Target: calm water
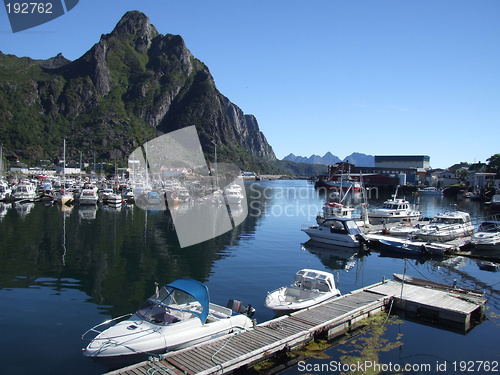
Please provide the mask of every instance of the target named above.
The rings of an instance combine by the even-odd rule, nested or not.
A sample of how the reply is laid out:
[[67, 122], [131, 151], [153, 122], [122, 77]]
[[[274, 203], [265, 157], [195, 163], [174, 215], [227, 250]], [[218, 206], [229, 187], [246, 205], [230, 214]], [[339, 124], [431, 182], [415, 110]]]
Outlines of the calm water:
[[[249, 208], [248, 218], [233, 231], [201, 244], [181, 249], [170, 218], [165, 212], [147, 212], [135, 207], [124, 207], [117, 211], [100, 205], [96, 211], [77, 207], [63, 213], [59, 207], [47, 207], [42, 204], [0, 207], [0, 365], [3, 373], [70, 374], [97, 374], [105, 372], [105, 368], [82, 356], [81, 349], [89, 342], [81, 340], [81, 335], [90, 327], [109, 318], [135, 311], [154, 291], [154, 281], [164, 284], [181, 277], [194, 278], [208, 285], [213, 302], [225, 305], [229, 299], [240, 299], [246, 304], [251, 303], [257, 310], [254, 317], [260, 322], [274, 318], [274, 314], [263, 306], [266, 292], [289, 283], [298, 269], [307, 267], [332, 271], [336, 276], [339, 289], [344, 293], [375, 283], [395, 272], [402, 273], [405, 263], [404, 259], [382, 256], [376, 252], [359, 257], [350, 250], [315, 246], [305, 243], [309, 238], [300, 229], [302, 225], [314, 222], [316, 213], [324, 202], [311, 185], [303, 181], [266, 181], [246, 186]], [[486, 290], [488, 319], [464, 335], [403, 320], [400, 324], [389, 323], [384, 337], [390, 344], [400, 337], [403, 346], [379, 353], [379, 363], [432, 364], [434, 371], [441, 362], [447, 364], [447, 373], [452, 373], [454, 360], [459, 371], [459, 361], [491, 361], [500, 359], [498, 340], [500, 329], [500, 274], [472, 259], [458, 257], [446, 260], [408, 261], [407, 274], [452, 284], [455, 278], [460, 286]], [[454, 201], [443, 198], [420, 197], [420, 208], [427, 217], [454, 205], [470, 213], [476, 225], [488, 214], [480, 202]], [[315, 360], [307, 363], [327, 363], [341, 358], [345, 351], [355, 356], [355, 342], [328, 350], [329, 359]], [[370, 198], [370, 206], [380, 205], [386, 197]], [[297, 366], [287, 373], [303, 373], [304, 369]]]

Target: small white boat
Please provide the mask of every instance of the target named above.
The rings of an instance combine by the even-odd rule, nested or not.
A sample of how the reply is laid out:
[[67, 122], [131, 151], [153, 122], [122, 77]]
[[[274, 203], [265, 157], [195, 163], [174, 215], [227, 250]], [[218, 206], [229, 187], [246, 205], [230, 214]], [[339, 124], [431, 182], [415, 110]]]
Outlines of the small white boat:
[[273, 310], [277, 316], [288, 314], [298, 310], [310, 307], [341, 295], [340, 291], [336, 288], [333, 274], [327, 272], [309, 269], [302, 269], [295, 274], [294, 281], [291, 285], [280, 288], [268, 293], [265, 302], [266, 307]]
[[[98, 325], [88, 330], [81, 338], [92, 332], [98, 334], [83, 351], [83, 355], [97, 360], [111, 367], [123, 366], [144, 360], [150, 356], [184, 348], [219, 337], [233, 335], [253, 328], [253, 323], [250, 318], [254, 310], [249, 306], [243, 309], [238, 301], [229, 300], [231, 308], [213, 304], [209, 302], [209, 296], [207, 287], [197, 281], [190, 279], [179, 279], [161, 288], [147, 300], [137, 312]], [[101, 332], [97, 327], [115, 322], [115, 325]], [[129, 316], [128, 320], [117, 321]]]
[[469, 214], [462, 211], [451, 211], [447, 212], [441, 213], [433, 217], [429, 223], [415, 232], [415, 235], [425, 241], [434, 242], [440, 242], [449, 241], [459, 237], [470, 236], [473, 234], [474, 230]]
[[417, 220], [422, 215], [415, 205], [410, 204], [410, 202], [404, 199], [397, 198], [397, 188], [396, 192], [391, 199], [386, 200], [381, 208], [376, 208], [368, 212], [368, 217], [371, 223], [377, 224], [384, 223], [391, 223], [406, 220]]
[[100, 193], [100, 197], [103, 202], [103, 203], [107, 203], [110, 197], [114, 195], [114, 193], [113, 189], [109, 188], [103, 188]]
[[122, 205], [123, 201], [123, 199], [121, 195], [117, 193], [112, 193], [114, 194], [109, 195], [106, 201], [107, 205], [115, 207], [119, 207]]
[[225, 189], [224, 190], [224, 195], [226, 200], [228, 204], [235, 204], [235, 205], [239, 204], [243, 201], [244, 197], [241, 187], [237, 184], [231, 184]]
[[16, 186], [14, 192], [12, 196], [15, 201], [20, 201], [33, 202], [36, 198], [37, 197], [36, 192], [36, 186], [28, 182], [22, 182]]
[[482, 250], [490, 251], [488, 250], [500, 251], [500, 221], [485, 221], [480, 224], [477, 232], [473, 234], [471, 240], [471, 244], [476, 248], [474, 249], [484, 251]]
[[80, 204], [83, 205], [96, 205], [98, 202], [98, 197], [97, 190], [93, 188], [84, 188], [86, 189], [82, 189], [81, 193], [78, 199]]
[[342, 217], [331, 217], [326, 219], [320, 224], [306, 226], [301, 229], [303, 231], [313, 240], [321, 243], [349, 247], [358, 247], [367, 242], [367, 240], [362, 233], [354, 219]]
[[418, 194], [421, 195], [428, 195], [441, 196], [442, 194], [442, 190], [432, 186], [428, 187], [418, 189]]
[[0, 180], [0, 201], [2, 201], [11, 197], [12, 191], [12, 190], [6, 182], [2, 180]]

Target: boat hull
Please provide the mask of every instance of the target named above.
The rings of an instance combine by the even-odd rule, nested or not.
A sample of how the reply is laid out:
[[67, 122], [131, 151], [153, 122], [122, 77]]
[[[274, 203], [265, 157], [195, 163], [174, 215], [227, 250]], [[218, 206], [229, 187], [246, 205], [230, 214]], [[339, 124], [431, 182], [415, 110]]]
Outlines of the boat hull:
[[302, 229], [312, 240], [318, 242], [332, 245], [348, 247], [352, 248], [361, 246], [359, 240], [353, 235], [347, 234], [343, 234], [331, 233], [326, 227], [312, 225], [312, 226]]
[[286, 297], [287, 287], [283, 287], [268, 294], [265, 303], [265, 307], [271, 309], [275, 313], [277, 317], [289, 314], [303, 309], [308, 308], [332, 299], [341, 295], [338, 290], [332, 293], [319, 293], [310, 298], [302, 299], [295, 298], [291, 299]]
[[253, 327], [251, 320], [246, 315], [238, 314], [202, 324], [200, 320], [196, 318], [176, 323], [166, 325], [153, 323], [142, 319], [135, 314], [131, 318], [121, 322], [99, 334], [83, 351], [84, 355], [95, 360], [108, 367], [113, 368], [126, 366], [144, 360], [153, 355], [163, 354], [169, 351], [174, 351], [224, 336], [235, 334]]

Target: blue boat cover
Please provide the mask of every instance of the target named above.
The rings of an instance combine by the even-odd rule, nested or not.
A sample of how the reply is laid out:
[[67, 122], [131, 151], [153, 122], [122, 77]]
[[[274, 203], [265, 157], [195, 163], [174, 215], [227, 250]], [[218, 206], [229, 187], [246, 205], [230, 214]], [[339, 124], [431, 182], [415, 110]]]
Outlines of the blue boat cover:
[[188, 311], [198, 316], [203, 324], [204, 324], [206, 320], [209, 313], [209, 297], [208, 288], [203, 284], [195, 280], [191, 279], [184, 278], [180, 278], [171, 283], [166, 285], [166, 287], [170, 287], [178, 289], [183, 291], [189, 294], [195, 298], [199, 302], [203, 309], [201, 313], [198, 313], [194, 311]]

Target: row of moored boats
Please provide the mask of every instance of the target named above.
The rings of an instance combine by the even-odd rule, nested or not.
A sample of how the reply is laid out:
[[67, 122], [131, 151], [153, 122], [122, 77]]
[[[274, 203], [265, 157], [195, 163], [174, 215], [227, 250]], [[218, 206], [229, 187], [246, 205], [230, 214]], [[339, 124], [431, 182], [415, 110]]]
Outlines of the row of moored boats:
[[[369, 234], [375, 224], [383, 224], [383, 233], [389, 235], [387, 240], [379, 241], [384, 245], [403, 252], [442, 254], [445, 248], [441, 247], [433, 247], [432, 244], [442, 244], [463, 237], [470, 237], [470, 242], [477, 251], [500, 250], [500, 221], [496, 219], [484, 221], [476, 231], [468, 212], [453, 210], [440, 213], [429, 219], [425, 219], [415, 205], [404, 199], [397, 198], [397, 190], [393, 197], [384, 202], [383, 207], [368, 210], [366, 205], [361, 205], [362, 213], [360, 218], [356, 219], [352, 216], [354, 209], [339, 203], [327, 202], [323, 208], [323, 212], [317, 216], [315, 224], [305, 226], [301, 229], [314, 241], [337, 246], [356, 247], [369, 243]], [[391, 241], [391, 237], [398, 240]]]

